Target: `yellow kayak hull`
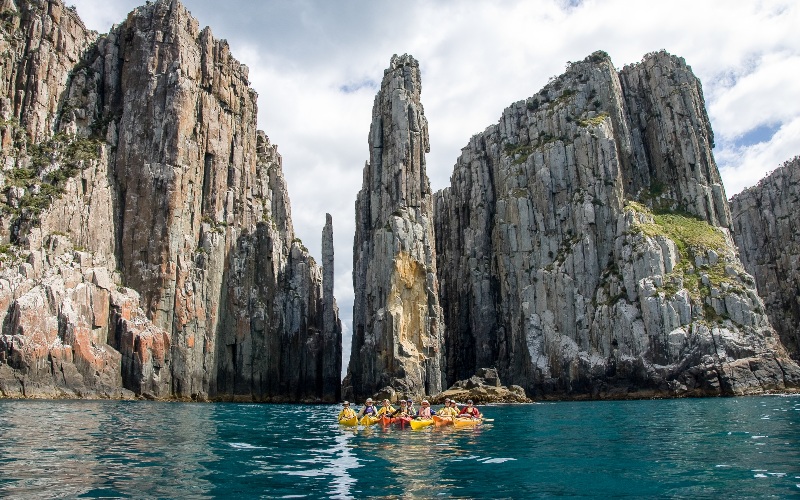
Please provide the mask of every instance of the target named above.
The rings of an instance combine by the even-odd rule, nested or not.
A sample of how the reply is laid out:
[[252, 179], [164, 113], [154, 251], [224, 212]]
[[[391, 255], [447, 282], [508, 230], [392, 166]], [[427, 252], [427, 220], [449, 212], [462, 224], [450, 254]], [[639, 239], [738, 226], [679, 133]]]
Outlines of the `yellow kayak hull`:
[[358, 420], [356, 416], [354, 416], [350, 418], [344, 418], [339, 420], [339, 424], [346, 426], [354, 426], [358, 425]]
[[360, 420], [360, 424], [366, 426], [375, 424], [381, 421], [380, 417], [372, 417], [368, 415], [364, 415]]
[[455, 418], [453, 421], [453, 425], [458, 428], [459, 427], [473, 427], [481, 423], [483, 419], [463, 418]]
[[410, 421], [411, 428], [415, 430], [430, 426], [434, 424], [433, 419], [415, 419]]

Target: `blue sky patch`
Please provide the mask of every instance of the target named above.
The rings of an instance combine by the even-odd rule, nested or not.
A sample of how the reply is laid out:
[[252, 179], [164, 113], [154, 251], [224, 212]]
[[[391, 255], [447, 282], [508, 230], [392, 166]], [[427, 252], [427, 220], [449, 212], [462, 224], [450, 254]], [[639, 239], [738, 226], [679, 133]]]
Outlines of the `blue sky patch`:
[[775, 124], [763, 124], [751, 129], [734, 142], [740, 147], [750, 146], [759, 143], [768, 142], [779, 129], [782, 124], [779, 123]]
[[369, 79], [365, 79], [357, 82], [351, 82], [340, 86], [338, 91], [348, 94], [356, 92], [362, 89], [368, 89], [374, 91], [378, 89], [378, 84], [375, 80]]

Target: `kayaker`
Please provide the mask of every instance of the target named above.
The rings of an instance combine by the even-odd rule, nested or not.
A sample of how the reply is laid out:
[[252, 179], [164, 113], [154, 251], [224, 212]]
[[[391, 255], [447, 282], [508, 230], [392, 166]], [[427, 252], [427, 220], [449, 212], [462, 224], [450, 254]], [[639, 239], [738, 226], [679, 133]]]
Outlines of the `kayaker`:
[[393, 417], [397, 417], [408, 416], [407, 410], [406, 401], [405, 399], [401, 399], [399, 402], [399, 408], [395, 410], [392, 414]]
[[372, 398], [367, 398], [365, 402], [365, 406], [361, 408], [358, 413], [358, 417], [360, 418], [366, 415], [376, 416], [377, 410], [374, 406]]
[[426, 400], [422, 400], [421, 407], [418, 412], [416, 416], [418, 418], [430, 419], [432, 416], [431, 412], [430, 403]]
[[468, 399], [466, 406], [460, 410], [458, 417], [465, 417], [480, 418], [483, 416], [477, 408], [477, 407], [473, 406], [473, 401]]
[[355, 411], [350, 407], [350, 403], [348, 401], [344, 401], [342, 405], [343, 407], [338, 416], [338, 420], [340, 421], [344, 419], [349, 419], [355, 417], [356, 415]]
[[457, 409], [450, 405], [455, 403], [449, 399], [449, 398], [445, 400], [444, 407], [437, 411], [436, 414], [440, 416], [446, 417], [451, 416], [455, 416], [459, 413]]
[[380, 416], [385, 414], [388, 416], [392, 416], [396, 411], [394, 407], [389, 403], [391, 402], [387, 399], [382, 400], [382, 407], [377, 411], [377, 415]]
[[409, 416], [412, 416], [416, 414], [416, 412], [414, 409], [413, 404], [413, 400], [408, 398], [407, 403], [407, 412]]

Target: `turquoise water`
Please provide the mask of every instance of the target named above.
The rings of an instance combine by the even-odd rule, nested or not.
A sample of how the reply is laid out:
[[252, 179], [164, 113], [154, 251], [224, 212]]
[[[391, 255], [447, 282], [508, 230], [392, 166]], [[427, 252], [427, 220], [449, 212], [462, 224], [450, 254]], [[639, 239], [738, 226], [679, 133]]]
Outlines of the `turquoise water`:
[[213, 404], [95, 401], [28, 401], [0, 400], [0, 496], [29, 498], [78, 497], [144, 497], [185, 498], [228, 497], [341, 498], [409, 495], [413, 497], [626, 497], [689, 498], [800, 497], [800, 396], [773, 396], [769, 397], [611, 402], [571, 402], [481, 407], [496, 422], [473, 429], [431, 428], [417, 431], [388, 428], [344, 429], [336, 425], [332, 406]]

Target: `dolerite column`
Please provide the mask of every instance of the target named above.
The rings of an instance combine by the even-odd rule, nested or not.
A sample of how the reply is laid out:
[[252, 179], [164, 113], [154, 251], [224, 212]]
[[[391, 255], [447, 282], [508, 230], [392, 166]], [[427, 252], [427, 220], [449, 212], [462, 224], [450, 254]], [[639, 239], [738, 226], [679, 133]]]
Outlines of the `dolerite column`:
[[346, 382], [358, 400], [389, 387], [403, 395], [433, 394], [442, 390], [441, 352], [443, 331], [442, 311], [439, 305], [431, 192], [425, 168], [425, 155], [429, 150], [427, 123], [420, 99], [421, 86], [419, 64], [413, 57], [394, 55], [374, 102], [369, 138], [370, 158], [364, 169], [362, 188], [356, 200], [356, 229], [354, 241], [354, 305], [352, 353]]
[[338, 312], [338, 308], [334, 295], [334, 252], [332, 228], [332, 218], [331, 214], [326, 214], [326, 223], [323, 229], [321, 249], [323, 267], [322, 271], [323, 305], [323, 351], [321, 356], [322, 362], [322, 400], [328, 402], [334, 402], [339, 400], [341, 395], [342, 337], [342, 330]]

